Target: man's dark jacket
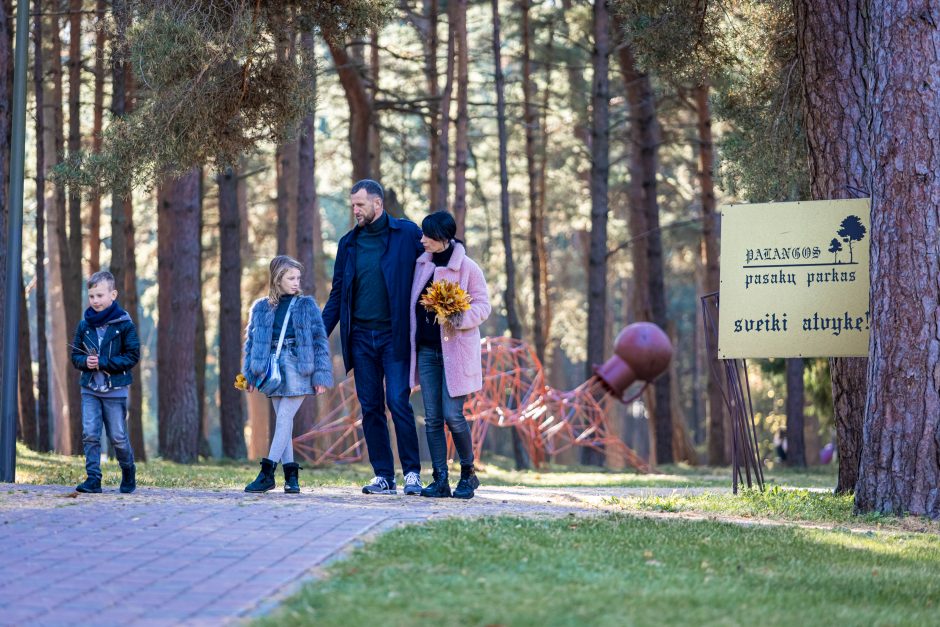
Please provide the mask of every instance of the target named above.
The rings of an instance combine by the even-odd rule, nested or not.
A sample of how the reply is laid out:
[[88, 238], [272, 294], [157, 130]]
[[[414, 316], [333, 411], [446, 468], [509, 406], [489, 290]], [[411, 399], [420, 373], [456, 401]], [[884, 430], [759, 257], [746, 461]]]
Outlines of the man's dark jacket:
[[[381, 267], [388, 293], [394, 354], [397, 359], [410, 360], [410, 296], [416, 260], [425, 251], [420, 242], [422, 232], [416, 224], [404, 219], [397, 219], [389, 215], [388, 239], [386, 249], [381, 259]], [[322, 312], [327, 335], [331, 334], [339, 321], [344, 362], [347, 374], [353, 367], [350, 351], [350, 340], [353, 306], [353, 290], [356, 268], [356, 241], [362, 228], [357, 226], [346, 234], [339, 242], [334, 269], [331, 292]]]

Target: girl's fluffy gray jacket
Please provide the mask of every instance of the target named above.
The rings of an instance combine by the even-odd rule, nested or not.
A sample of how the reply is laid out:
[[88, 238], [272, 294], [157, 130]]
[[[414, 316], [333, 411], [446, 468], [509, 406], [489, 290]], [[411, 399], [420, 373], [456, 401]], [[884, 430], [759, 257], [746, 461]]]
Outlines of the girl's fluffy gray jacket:
[[[295, 345], [299, 372], [304, 375], [311, 375], [313, 386], [333, 387], [332, 363], [329, 352], [328, 340], [320, 309], [313, 296], [298, 296], [291, 312], [295, 335]], [[251, 379], [261, 377], [266, 372], [272, 350], [273, 326], [276, 309], [266, 297], [255, 301], [251, 309], [247, 328], [244, 354], [243, 373]]]

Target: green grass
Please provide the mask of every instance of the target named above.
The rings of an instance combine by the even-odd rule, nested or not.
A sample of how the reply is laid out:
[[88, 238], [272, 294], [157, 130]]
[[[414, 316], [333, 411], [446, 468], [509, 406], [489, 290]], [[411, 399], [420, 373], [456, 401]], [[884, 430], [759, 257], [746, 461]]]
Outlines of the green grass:
[[[558, 487], [731, 487], [731, 469], [726, 467], [692, 466], [685, 464], [664, 465], [657, 467], [654, 473], [642, 474], [632, 470], [613, 470], [591, 466], [546, 464], [538, 470], [516, 471], [510, 459], [498, 456], [486, 455], [481, 481], [485, 478], [488, 485], [511, 486]], [[836, 484], [837, 468], [833, 466], [793, 469], [779, 466], [764, 471], [765, 482], [768, 486], [779, 485], [810, 488], [833, 488]]]
[[774, 486], [762, 492], [757, 490], [742, 490], [739, 495], [710, 493], [695, 495], [677, 494], [666, 496], [626, 497], [608, 497], [606, 503], [622, 507], [626, 511], [635, 510], [663, 513], [689, 513], [714, 516], [831, 524], [847, 526], [869, 526], [924, 531], [940, 531], [940, 522], [918, 517], [902, 518], [875, 513], [854, 515], [854, 500], [852, 495], [836, 495], [829, 492], [813, 491], [802, 489], [786, 489]]
[[749, 527], [706, 521], [662, 521], [613, 515], [548, 521], [505, 518], [441, 521], [393, 530], [328, 568], [326, 579], [309, 584], [258, 625], [534, 625], [763, 624], [913, 625], [936, 623], [940, 593], [940, 535], [926, 534], [829, 531], [796, 527]]
[[[661, 497], [655, 496], [636, 499], [635, 503], [638, 509], [663, 512], [693, 512], [716, 513], [734, 516], [799, 521], [848, 522], [855, 518], [853, 514], [853, 497], [849, 495], [836, 495], [825, 492], [813, 492], [803, 489], [785, 489], [775, 486], [763, 492], [756, 490], [742, 490], [740, 495], [724, 494], [676, 495]], [[611, 499], [623, 503], [625, 499]]]
[[[228, 489], [242, 488], [256, 477], [260, 467], [257, 463], [226, 461], [201, 462], [196, 464], [180, 464], [159, 459], [137, 464], [137, 485], [173, 488]], [[75, 485], [85, 478], [84, 457], [35, 453], [18, 443], [17, 449], [16, 482], [21, 483]], [[302, 471], [302, 483], [307, 487], [338, 486], [354, 486], [372, 476], [365, 464], [337, 465], [327, 468]], [[116, 462], [111, 460], [102, 464], [103, 482], [108, 485], [120, 484], [121, 474], [120, 469]]]
[[[662, 466], [651, 474], [603, 469], [595, 467], [549, 464], [538, 470], [516, 471], [510, 459], [487, 456], [479, 471], [481, 482], [490, 486], [561, 487], [678, 487], [730, 487], [731, 477], [729, 468], [698, 467], [683, 465]], [[255, 478], [259, 468], [257, 463], [212, 460], [188, 465], [158, 460], [138, 464], [138, 484], [148, 486], [222, 489], [242, 487]], [[76, 484], [84, 479], [84, 462], [83, 457], [36, 453], [17, 443], [17, 482], [34, 484]], [[364, 463], [311, 468], [306, 467], [301, 476], [302, 485], [312, 486], [354, 487], [372, 478], [371, 468]], [[788, 469], [767, 471], [766, 477], [768, 485], [780, 484], [797, 487], [830, 487], [835, 485], [835, 475], [832, 468], [797, 471]], [[109, 484], [120, 481], [120, 470], [114, 461], [103, 464], [104, 481]]]

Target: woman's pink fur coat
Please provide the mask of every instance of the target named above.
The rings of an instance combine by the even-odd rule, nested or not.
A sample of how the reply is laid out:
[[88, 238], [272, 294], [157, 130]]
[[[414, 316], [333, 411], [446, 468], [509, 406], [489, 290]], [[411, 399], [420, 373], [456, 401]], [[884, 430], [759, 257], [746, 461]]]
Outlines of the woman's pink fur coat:
[[485, 278], [479, 266], [466, 255], [465, 247], [459, 243], [453, 243], [455, 248], [447, 266], [435, 267], [430, 253], [424, 253], [417, 259], [411, 294], [410, 320], [411, 348], [410, 381], [413, 388], [419, 384], [416, 368], [416, 305], [426, 284], [433, 274], [435, 281], [443, 279], [458, 283], [472, 298], [470, 309], [464, 313], [460, 324], [452, 334], [441, 326], [442, 349], [448, 393], [456, 398], [482, 389], [481, 338], [479, 326], [489, 317], [491, 310]]

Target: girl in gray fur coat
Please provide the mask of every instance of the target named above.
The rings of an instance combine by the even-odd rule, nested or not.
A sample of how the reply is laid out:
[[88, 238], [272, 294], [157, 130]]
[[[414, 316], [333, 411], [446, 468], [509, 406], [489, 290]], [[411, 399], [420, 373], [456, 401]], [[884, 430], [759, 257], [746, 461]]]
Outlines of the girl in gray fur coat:
[[284, 492], [299, 493], [299, 465], [294, 462], [292, 443], [293, 420], [306, 396], [323, 393], [333, 385], [332, 364], [329, 352], [328, 341], [320, 309], [312, 296], [301, 295], [300, 280], [304, 267], [290, 256], [280, 255], [271, 260], [269, 295], [256, 301], [251, 309], [246, 335], [243, 372], [249, 383], [249, 391], [254, 390], [253, 383], [262, 379], [275, 352], [285, 319], [287, 323], [279, 359], [282, 381], [277, 390], [270, 394], [276, 413], [276, 425], [268, 457], [261, 460], [261, 470], [257, 478], [245, 488], [245, 492], [266, 492], [275, 487], [274, 473], [278, 462], [282, 462], [285, 480]]

